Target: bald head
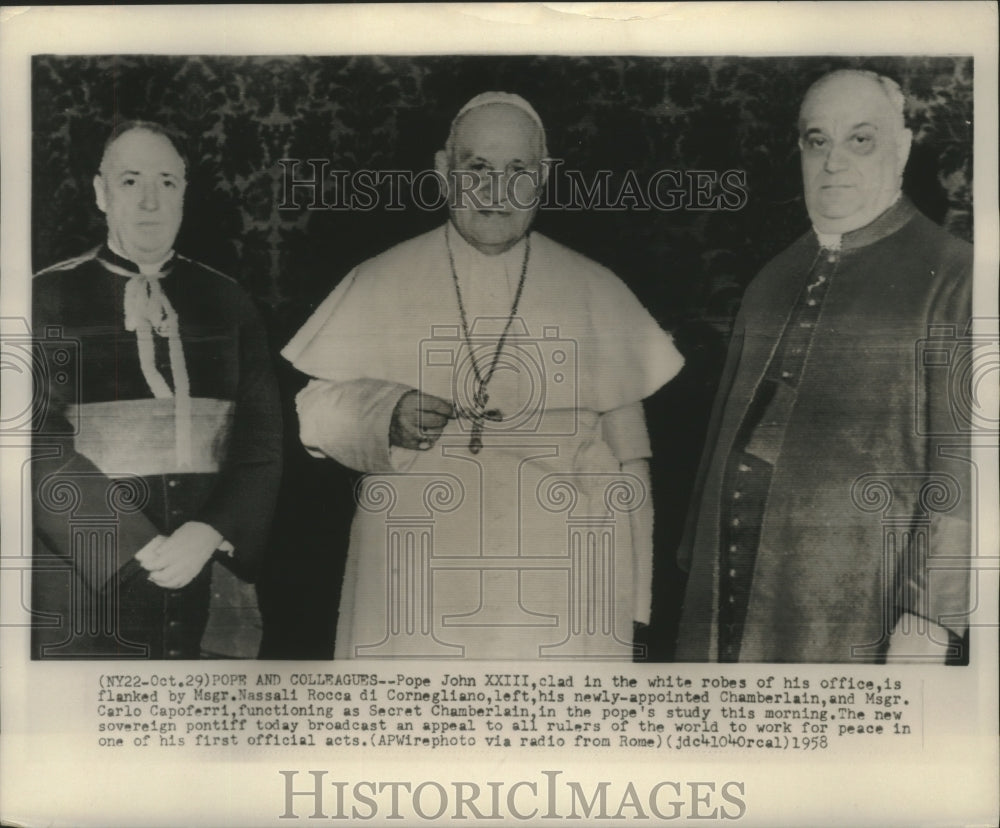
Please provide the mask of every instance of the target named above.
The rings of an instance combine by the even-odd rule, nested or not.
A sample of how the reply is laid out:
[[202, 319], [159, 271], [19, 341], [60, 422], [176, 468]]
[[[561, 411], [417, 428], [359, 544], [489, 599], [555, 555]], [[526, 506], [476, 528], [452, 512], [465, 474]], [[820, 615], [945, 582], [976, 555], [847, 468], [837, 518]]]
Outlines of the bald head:
[[157, 122], [139, 119], [131, 119], [117, 122], [114, 128], [105, 141], [100, 162], [99, 171], [104, 171], [110, 154], [113, 153], [116, 143], [124, 136], [137, 131], [159, 136], [169, 143], [173, 150], [177, 154], [186, 169], [188, 161], [183, 148], [184, 138], [180, 133]]
[[804, 97], [800, 112], [799, 126], [801, 130], [802, 115], [811, 101], [812, 97], [830, 86], [859, 84], [863, 86], [877, 86], [885, 98], [890, 111], [897, 122], [899, 129], [904, 129], [905, 98], [898, 83], [890, 78], [868, 70], [841, 69], [827, 74], [812, 84]]
[[841, 70], [823, 77], [810, 88], [803, 101], [799, 119], [799, 135], [806, 206], [813, 224], [819, 232], [837, 234], [864, 227], [886, 210], [898, 197], [912, 137], [903, 120], [904, 99], [898, 85], [892, 80], [867, 71]]

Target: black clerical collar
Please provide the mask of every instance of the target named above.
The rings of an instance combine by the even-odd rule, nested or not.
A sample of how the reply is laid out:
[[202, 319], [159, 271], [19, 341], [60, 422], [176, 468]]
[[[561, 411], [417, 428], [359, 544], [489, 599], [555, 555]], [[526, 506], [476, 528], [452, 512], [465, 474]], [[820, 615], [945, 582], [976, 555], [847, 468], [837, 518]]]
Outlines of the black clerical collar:
[[[97, 257], [101, 262], [113, 266], [111, 268], [119, 271], [124, 270], [132, 273], [139, 274], [141, 270], [138, 264], [127, 258], [118, 254], [111, 249], [106, 241], [100, 248], [97, 253]], [[168, 257], [159, 265], [159, 272], [168, 272], [172, 267], [176, 260], [176, 253], [172, 250]]]
[[916, 215], [917, 209], [905, 195], [901, 195], [893, 204], [866, 226], [857, 229], [843, 234], [841, 240], [841, 251], [847, 251], [866, 247], [894, 233], [900, 229]]

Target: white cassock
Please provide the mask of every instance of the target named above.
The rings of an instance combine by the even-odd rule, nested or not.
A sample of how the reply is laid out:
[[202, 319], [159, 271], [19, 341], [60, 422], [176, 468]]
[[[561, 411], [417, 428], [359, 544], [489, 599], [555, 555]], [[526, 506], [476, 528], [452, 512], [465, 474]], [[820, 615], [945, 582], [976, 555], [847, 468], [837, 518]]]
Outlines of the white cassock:
[[390, 420], [399, 397], [414, 387], [470, 410], [477, 377], [470, 360], [470, 342], [481, 376], [487, 375], [510, 312], [524, 262], [525, 240], [500, 256], [485, 256], [467, 244], [452, 227], [447, 234], [471, 331], [464, 336], [444, 226], [397, 246], [357, 267], [344, 279], [284, 349], [282, 355], [314, 380], [297, 397], [302, 442], [314, 456], [328, 456], [367, 474], [359, 486], [338, 623], [336, 657], [631, 659], [632, 620], [649, 621], [652, 537], [633, 539], [630, 515], [650, 497], [640, 477], [627, 473], [628, 462], [651, 456], [640, 402], [678, 373], [683, 362], [671, 339], [616, 276], [596, 263], [534, 232], [530, 237], [530, 254], [519, 308], [488, 386], [489, 408], [501, 411], [503, 421], [486, 423], [481, 452], [470, 452], [470, 419], [450, 419], [440, 439], [426, 452], [389, 446]]

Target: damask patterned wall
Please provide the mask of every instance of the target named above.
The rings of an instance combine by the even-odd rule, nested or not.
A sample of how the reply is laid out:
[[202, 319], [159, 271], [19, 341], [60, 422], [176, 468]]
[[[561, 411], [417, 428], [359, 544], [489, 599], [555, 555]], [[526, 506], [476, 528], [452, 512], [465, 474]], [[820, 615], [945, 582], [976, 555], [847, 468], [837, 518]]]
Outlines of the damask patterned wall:
[[94, 207], [91, 184], [103, 141], [117, 119], [144, 117], [169, 123], [190, 136], [191, 181], [180, 247], [237, 277], [264, 308], [278, 338], [290, 333], [320, 297], [359, 260], [442, 220], [422, 210], [350, 212], [306, 209], [282, 210], [283, 158], [325, 158], [331, 170], [421, 170], [429, 168], [455, 111], [470, 96], [486, 89], [516, 90], [533, 102], [548, 126], [550, 153], [589, 178], [604, 168], [617, 180], [630, 168], [642, 182], [658, 170], [745, 170], [749, 200], [738, 212], [680, 210], [545, 212], [536, 226], [610, 266], [626, 278], [665, 323], [704, 312], [711, 293], [726, 280], [742, 286], [764, 262], [807, 227], [801, 199], [794, 125], [801, 93], [817, 76], [839, 65], [860, 65], [897, 77], [906, 92], [915, 145], [906, 184], [920, 206], [959, 235], [971, 237], [972, 61], [964, 58], [788, 59], [583, 57], [284, 57], [42, 56], [35, 59], [33, 95], [34, 263], [36, 269], [77, 253], [102, 239], [103, 218]]
[[[519, 92], [534, 104], [547, 125], [550, 154], [589, 180], [608, 169], [613, 192], [631, 169], [641, 183], [660, 170], [744, 171], [748, 201], [738, 210], [543, 211], [537, 229], [606, 264], [627, 281], [661, 323], [671, 329], [688, 362], [680, 375], [646, 403], [653, 451], [653, 486], [657, 518], [654, 623], [647, 640], [652, 660], [669, 659], [684, 580], [673, 563], [725, 347], [725, 330], [743, 289], [756, 270], [808, 227], [802, 200], [795, 123], [802, 94], [811, 82], [834, 67], [861, 66], [895, 77], [908, 97], [908, 120], [916, 138], [904, 186], [923, 211], [964, 238], [971, 239], [972, 127], [972, 59], [963, 58], [844, 58], [428, 57], [286, 57], [40, 56], [33, 61], [33, 263], [35, 270], [88, 249], [103, 240], [106, 231], [90, 186], [105, 138], [116, 120], [144, 117], [169, 124], [189, 135], [189, 185], [179, 249], [238, 278], [255, 299], [267, 321], [272, 348], [277, 351], [339, 280], [361, 260], [443, 221], [443, 213], [417, 209], [311, 210], [304, 192], [298, 209], [282, 209], [285, 158], [328, 159], [328, 170], [429, 170], [456, 110], [474, 94], [491, 89]], [[351, 508], [351, 477], [330, 461], [313, 461], [298, 443], [293, 398], [304, 380], [276, 357], [283, 389], [287, 430], [284, 485], [259, 591], [265, 619], [265, 655], [272, 657], [330, 657]]]

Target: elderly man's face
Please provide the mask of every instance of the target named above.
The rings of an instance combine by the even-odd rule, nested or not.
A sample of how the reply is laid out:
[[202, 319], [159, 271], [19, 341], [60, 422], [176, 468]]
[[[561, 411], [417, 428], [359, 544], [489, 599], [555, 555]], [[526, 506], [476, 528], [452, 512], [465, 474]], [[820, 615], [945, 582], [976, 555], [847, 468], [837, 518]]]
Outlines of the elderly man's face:
[[468, 243], [487, 255], [497, 255], [512, 247], [527, 234], [537, 210], [537, 195], [543, 180], [541, 134], [535, 122], [519, 108], [506, 104], [492, 104], [473, 109], [461, 118], [455, 130], [451, 157], [446, 159], [443, 152], [438, 154], [437, 169], [446, 175], [453, 190], [449, 199], [452, 220], [459, 232]]
[[867, 225], [891, 205], [899, 190], [902, 172], [908, 156], [911, 137], [909, 130], [901, 128], [882, 87], [874, 80], [863, 76], [847, 75], [832, 80], [813, 91], [803, 103], [800, 116], [800, 144], [805, 199], [808, 212], [817, 231], [829, 233], [845, 233]]
[[100, 174], [93, 179], [97, 206], [106, 214], [110, 238], [127, 257], [139, 264], [154, 264], [164, 259], [172, 248], [181, 224], [186, 183], [184, 162], [168, 139], [161, 135], [138, 128], [120, 135], [108, 149], [103, 161]]

